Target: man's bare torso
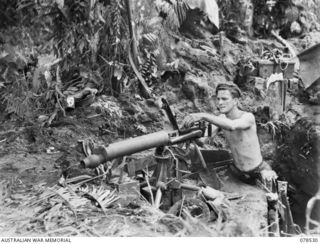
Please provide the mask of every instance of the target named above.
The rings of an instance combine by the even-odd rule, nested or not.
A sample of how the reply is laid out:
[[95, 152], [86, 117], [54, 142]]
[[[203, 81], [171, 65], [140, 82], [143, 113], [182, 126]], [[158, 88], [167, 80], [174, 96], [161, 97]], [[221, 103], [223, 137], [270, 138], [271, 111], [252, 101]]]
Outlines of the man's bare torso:
[[[235, 166], [240, 170], [244, 172], [250, 171], [254, 169], [261, 164], [262, 160], [262, 156], [261, 154], [259, 142], [256, 130], [256, 125], [255, 123], [247, 129], [243, 130], [235, 130], [233, 131], [223, 130], [225, 136], [230, 147], [230, 149], [233, 155], [234, 161]], [[243, 112], [240, 117], [245, 113], [247, 112]]]

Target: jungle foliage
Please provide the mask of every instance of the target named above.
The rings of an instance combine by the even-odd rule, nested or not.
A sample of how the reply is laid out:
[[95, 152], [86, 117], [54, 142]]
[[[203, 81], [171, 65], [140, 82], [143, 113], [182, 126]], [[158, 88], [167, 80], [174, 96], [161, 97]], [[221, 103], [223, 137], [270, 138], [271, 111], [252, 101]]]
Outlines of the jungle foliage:
[[[127, 16], [130, 9], [126, 0], [57, 0], [53, 1], [37, 0], [0, 0], [1, 13], [0, 18], [0, 85], [0, 92], [1, 110], [5, 110], [9, 114], [15, 114], [19, 117], [31, 119], [41, 114], [47, 116], [49, 124], [59, 114], [65, 115], [65, 105], [67, 96], [81, 91], [86, 88], [95, 88], [100, 93], [117, 96], [126, 90], [132, 90], [136, 93], [139, 85], [136, 81], [137, 72], [141, 74], [142, 78], [148, 86], [155, 82], [159, 79], [161, 70], [170, 69], [170, 65], [165, 65], [171, 61], [168, 39], [169, 32], [177, 33], [180, 25], [185, 19], [188, 6], [183, 0], [167, 1], [157, 0], [155, 4], [158, 15], [148, 19], [141, 14], [134, 15], [131, 22]], [[133, 53], [134, 63], [130, 62], [128, 53]], [[130, 24], [136, 23], [134, 30]], [[166, 28], [159, 28], [161, 24]]]

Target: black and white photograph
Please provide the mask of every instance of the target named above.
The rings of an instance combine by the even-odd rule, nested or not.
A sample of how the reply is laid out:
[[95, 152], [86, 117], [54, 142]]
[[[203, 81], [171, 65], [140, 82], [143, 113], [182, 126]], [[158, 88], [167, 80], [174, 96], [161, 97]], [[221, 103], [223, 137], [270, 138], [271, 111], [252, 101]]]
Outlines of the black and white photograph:
[[320, 232], [320, 0], [0, 0], [0, 243], [103, 243], [119, 241], [140, 243], [147, 242], [198, 242], [204, 236], [203, 243], [221, 242], [254, 243], [265, 241], [304, 243], [319, 243]]

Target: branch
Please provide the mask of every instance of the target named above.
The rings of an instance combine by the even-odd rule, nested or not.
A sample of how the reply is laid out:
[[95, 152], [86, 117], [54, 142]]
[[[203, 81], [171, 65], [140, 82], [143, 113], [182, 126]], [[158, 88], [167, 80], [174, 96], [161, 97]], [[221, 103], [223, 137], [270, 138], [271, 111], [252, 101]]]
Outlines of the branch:
[[128, 49], [128, 51], [129, 61], [132, 67], [134, 72], [138, 78], [139, 81], [142, 86], [143, 90], [143, 96], [147, 98], [149, 98], [151, 97], [151, 93], [144, 79], [141, 74], [138, 70], [134, 62], [131, 53], [131, 49], [129, 44]]
[[131, 43], [131, 48], [133, 56], [133, 60], [136, 66], [138, 63], [138, 54], [136, 41], [135, 34], [133, 30], [132, 21], [132, 17], [131, 12], [132, 14], [130, 0], [125, 0], [126, 4], [128, 16], [128, 21], [129, 29], [130, 39], [132, 40]]

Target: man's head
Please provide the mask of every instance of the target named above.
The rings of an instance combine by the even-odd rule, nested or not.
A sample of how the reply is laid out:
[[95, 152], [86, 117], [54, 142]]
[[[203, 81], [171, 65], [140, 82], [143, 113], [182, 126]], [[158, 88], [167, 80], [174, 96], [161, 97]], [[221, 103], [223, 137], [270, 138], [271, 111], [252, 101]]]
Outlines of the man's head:
[[241, 92], [237, 85], [230, 83], [232, 84], [226, 83], [219, 83], [216, 89], [217, 105], [217, 106], [220, 112], [226, 114], [224, 113], [229, 113], [232, 109], [238, 105], [238, 100], [241, 96]]

